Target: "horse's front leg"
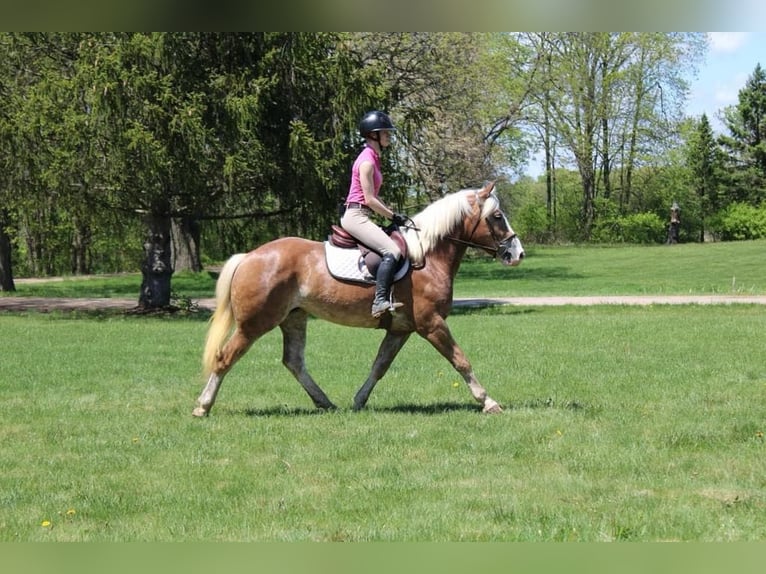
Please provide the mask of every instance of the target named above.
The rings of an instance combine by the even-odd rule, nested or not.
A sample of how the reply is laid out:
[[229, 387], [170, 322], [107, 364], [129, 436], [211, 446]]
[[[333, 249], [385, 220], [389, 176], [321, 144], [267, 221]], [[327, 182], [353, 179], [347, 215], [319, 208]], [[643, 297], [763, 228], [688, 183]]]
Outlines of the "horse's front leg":
[[474, 375], [472, 366], [463, 352], [454, 339], [444, 319], [440, 318], [431, 324], [429, 330], [419, 333], [428, 341], [446, 358], [463, 378], [469, 388], [472, 395], [476, 401], [482, 404], [484, 413], [498, 413], [503, 411], [500, 405], [490, 397]]
[[386, 373], [396, 356], [408, 339], [411, 333], [393, 333], [388, 331], [381, 344], [369, 375], [363, 386], [359, 389], [355, 396], [353, 406], [353, 410], [357, 411], [363, 409], [367, 402], [370, 395], [376, 384]]

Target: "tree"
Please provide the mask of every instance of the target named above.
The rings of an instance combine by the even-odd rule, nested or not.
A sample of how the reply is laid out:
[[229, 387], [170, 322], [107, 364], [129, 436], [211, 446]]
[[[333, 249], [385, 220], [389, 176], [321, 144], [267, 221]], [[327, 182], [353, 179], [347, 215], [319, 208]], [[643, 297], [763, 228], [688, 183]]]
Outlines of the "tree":
[[264, 160], [264, 143], [257, 133], [257, 121], [261, 108], [258, 83], [253, 71], [262, 49], [261, 37], [255, 35], [217, 34], [117, 34], [108, 41], [94, 45], [84, 70], [92, 81], [94, 114], [109, 162], [107, 174], [108, 200], [114, 208], [142, 216], [146, 229], [139, 305], [146, 308], [166, 307], [170, 302], [170, 281], [173, 271], [171, 235], [173, 218], [180, 219], [179, 230], [196, 244], [192, 221], [209, 212], [241, 183], [262, 181], [275, 167]]
[[720, 142], [729, 151], [730, 157], [729, 167], [730, 179], [729, 185], [731, 190], [730, 199], [749, 203], [756, 205], [766, 199], [766, 73], [758, 63], [752, 75], [748, 79], [744, 88], [739, 91], [737, 105], [724, 109], [724, 122], [730, 134], [721, 136]]
[[[697, 61], [704, 47], [701, 34], [591, 33], [539, 33], [520, 35], [521, 41], [532, 48], [528, 69], [535, 71], [529, 96], [540, 112], [528, 116], [542, 137], [542, 144], [546, 152], [546, 166], [555, 173], [554, 166], [569, 163], [575, 166], [580, 176], [582, 193], [580, 212], [581, 238], [588, 238], [597, 214], [597, 199], [602, 198], [611, 201], [615, 192], [621, 205], [627, 205], [631, 198], [633, 176], [641, 161], [646, 161], [651, 151], [658, 152], [674, 129], [675, 122], [681, 117], [681, 103], [687, 87], [682, 74]], [[560, 154], [558, 162], [550, 155], [554, 149]], [[547, 176], [552, 186], [553, 178], [549, 171]]]
[[497, 159], [506, 166], [513, 157], [513, 145], [521, 139], [512, 129], [517, 116], [512, 110], [511, 96], [501, 89], [508, 76], [509, 64], [502, 59], [497, 38], [486, 34], [454, 33], [370, 33], [352, 35], [352, 46], [371, 91], [368, 98], [367, 109], [381, 107], [392, 114], [398, 129], [394, 154], [389, 154], [391, 163], [385, 184], [393, 194], [392, 203], [401, 207], [407, 201], [428, 201], [448, 191], [466, 187], [497, 175]]
[[0, 258], [0, 291], [15, 291], [12, 267], [11, 236], [8, 228], [11, 222], [11, 217], [8, 207], [11, 195], [8, 175], [11, 169], [12, 148], [11, 141], [13, 131], [9, 120], [12, 89], [10, 83], [10, 74], [7, 68], [9, 60], [9, 37], [3, 33], [0, 37], [0, 206]]
[[687, 162], [691, 172], [692, 184], [699, 201], [701, 218], [699, 241], [704, 241], [706, 219], [721, 207], [721, 198], [719, 192], [719, 184], [721, 177], [721, 159], [718, 145], [716, 141], [710, 124], [707, 115], [703, 113], [697, 125], [688, 142]]

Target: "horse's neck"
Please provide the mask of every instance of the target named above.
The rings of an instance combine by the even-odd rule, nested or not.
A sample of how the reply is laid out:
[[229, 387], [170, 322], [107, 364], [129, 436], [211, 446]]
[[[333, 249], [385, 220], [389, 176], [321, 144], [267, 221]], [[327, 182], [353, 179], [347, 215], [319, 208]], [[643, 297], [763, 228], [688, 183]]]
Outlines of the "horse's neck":
[[466, 246], [457, 243], [447, 238], [445, 238], [428, 255], [429, 265], [432, 269], [439, 269], [441, 277], [449, 277], [449, 287], [451, 288], [458, 271], [464, 255], [466, 251]]

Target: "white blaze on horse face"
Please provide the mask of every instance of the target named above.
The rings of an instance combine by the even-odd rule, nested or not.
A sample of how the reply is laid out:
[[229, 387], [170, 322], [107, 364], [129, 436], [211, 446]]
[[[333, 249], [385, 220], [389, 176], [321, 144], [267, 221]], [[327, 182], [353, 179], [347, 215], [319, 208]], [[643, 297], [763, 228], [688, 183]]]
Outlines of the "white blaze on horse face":
[[524, 250], [522, 245], [517, 236], [512, 239], [510, 246], [511, 258], [510, 266], [515, 266], [519, 264], [524, 255]]
[[512, 266], [517, 266], [521, 261], [525, 253], [521, 242], [515, 234], [505, 214], [503, 214], [507, 228], [513, 236], [510, 245], [510, 254], [511, 256], [509, 264]]

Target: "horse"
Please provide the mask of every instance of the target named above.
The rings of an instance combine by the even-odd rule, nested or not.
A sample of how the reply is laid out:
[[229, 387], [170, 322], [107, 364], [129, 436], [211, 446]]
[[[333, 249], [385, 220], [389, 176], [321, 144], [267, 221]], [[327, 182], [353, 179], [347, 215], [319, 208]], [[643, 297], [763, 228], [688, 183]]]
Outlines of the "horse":
[[284, 237], [266, 243], [249, 252], [233, 255], [223, 265], [216, 284], [216, 306], [210, 320], [203, 355], [203, 370], [207, 380], [192, 414], [201, 418], [209, 414], [225, 376], [256, 340], [276, 327], [280, 328], [283, 338], [282, 363], [298, 381], [318, 409], [337, 409], [307, 371], [304, 358], [308, 317], [312, 316], [346, 326], [384, 329], [385, 333], [368, 377], [352, 399], [354, 412], [364, 408], [377, 382], [383, 378], [396, 356], [414, 331], [432, 344], [462, 377], [484, 413], [500, 413], [502, 408], [477, 380], [470, 362], [451, 334], [446, 322], [452, 307], [454, 280], [467, 247], [483, 250], [508, 266], [517, 266], [524, 256], [524, 250], [500, 205], [492, 181], [480, 188], [456, 191], [433, 202], [411, 219], [411, 226], [402, 229], [412, 268], [393, 287], [396, 299], [403, 306], [376, 319], [370, 313], [375, 285], [339, 280], [328, 272], [323, 243], [299, 237]]

